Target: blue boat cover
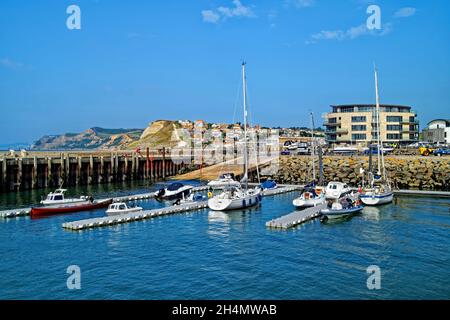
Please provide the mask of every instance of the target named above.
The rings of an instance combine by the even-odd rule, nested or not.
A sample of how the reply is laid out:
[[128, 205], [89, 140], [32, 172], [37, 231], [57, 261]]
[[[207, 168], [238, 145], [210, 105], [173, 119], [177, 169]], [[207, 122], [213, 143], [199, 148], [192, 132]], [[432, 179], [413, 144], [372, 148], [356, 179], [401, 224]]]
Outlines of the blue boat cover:
[[167, 188], [167, 190], [171, 191], [175, 191], [183, 187], [184, 185], [181, 183], [174, 183], [170, 184]]
[[275, 181], [271, 180], [267, 180], [261, 184], [262, 189], [271, 189], [275, 188], [277, 184], [276, 183]]

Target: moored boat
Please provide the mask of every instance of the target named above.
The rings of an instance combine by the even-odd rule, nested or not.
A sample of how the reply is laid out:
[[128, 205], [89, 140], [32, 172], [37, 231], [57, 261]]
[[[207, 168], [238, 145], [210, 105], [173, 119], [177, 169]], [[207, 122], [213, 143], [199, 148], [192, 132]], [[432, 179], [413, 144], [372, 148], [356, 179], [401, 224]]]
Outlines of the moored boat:
[[226, 211], [230, 210], [243, 209], [249, 207], [254, 206], [260, 203], [262, 199], [261, 190], [257, 188], [245, 190], [240, 188], [229, 188], [222, 193], [208, 200], [208, 207], [213, 210], [218, 211]]
[[261, 189], [257, 187], [250, 189], [248, 187], [248, 151], [247, 118], [248, 114], [247, 109], [247, 88], [246, 84], [245, 61], [242, 65], [243, 94], [244, 128], [244, 145], [243, 156], [244, 164], [243, 177], [241, 181], [242, 187], [234, 187], [228, 188], [223, 192], [213, 197], [208, 200], [208, 206], [211, 210], [218, 211], [224, 211], [240, 209], [244, 209], [259, 204], [262, 199]]
[[325, 198], [329, 200], [330, 199], [335, 200], [340, 198], [345, 194], [350, 193], [351, 191], [350, 187], [346, 184], [341, 182], [337, 182], [333, 181], [334, 182], [329, 182], [325, 190]]
[[222, 189], [228, 187], [240, 187], [240, 183], [238, 181], [234, 180], [234, 174], [232, 173], [226, 173], [221, 175], [215, 180], [210, 181], [207, 185], [213, 189]]
[[59, 214], [72, 213], [84, 211], [88, 211], [108, 207], [113, 201], [113, 199], [105, 199], [107, 200], [91, 201], [86, 201], [78, 203], [68, 204], [64, 204], [56, 205], [41, 207], [36, 207], [31, 209], [31, 217], [40, 216], [45, 216]]
[[167, 188], [163, 188], [155, 192], [155, 197], [158, 199], [169, 200], [178, 199], [183, 197], [189, 195], [193, 186], [188, 185], [184, 185], [183, 183], [178, 182], [170, 184]]
[[361, 211], [364, 207], [359, 197], [351, 194], [347, 194], [340, 198], [341, 199], [329, 200], [327, 209], [323, 209], [319, 212], [323, 215], [321, 221], [324, 222], [330, 219], [334, 219], [343, 218], [357, 213]]
[[293, 200], [293, 205], [298, 208], [314, 207], [324, 203], [326, 199], [325, 198], [325, 191], [322, 187], [308, 186], [302, 191], [301, 196]]
[[[375, 80], [376, 102], [376, 111], [375, 116], [377, 132], [376, 136], [377, 140], [376, 146], [377, 162], [378, 167], [375, 175], [371, 170], [372, 168], [369, 169], [369, 184], [365, 186], [363, 185], [360, 196], [362, 202], [367, 205], [377, 205], [386, 204], [392, 202], [394, 195], [392, 191], [391, 185], [387, 175], [384, 160], [384, 151], [383, 142], [381, 138], [380, 125], [380, 108], [378, 84], [378, 74], [375, 68]], [[362, 168], [363, 178], [364, 176], [364, 171]]]
[[55, 191], [48, 194], [45, 200], [40, 201], [41, 204], [46, 205], [52, 205], [67, 204], [82, 203], [87, 201], [89, 197], [83, 196], [79, 198], [65, 198], [65, 192], [68, 190], [64, 189], [56, 189]]
[[128, 207], [126, 203], [120, 202], [116, 203], [110, 204], [106, 212], [107, 214], [112, 216], [115, 215], [123, 214], [127, 213], [136, 212], [142, 211], [144, 209], [141, 207]]
[[278, 188], [277, 183], [274, 181], [269, 179], [260, 184], [260, 188], [263, 190], [273, 190]]

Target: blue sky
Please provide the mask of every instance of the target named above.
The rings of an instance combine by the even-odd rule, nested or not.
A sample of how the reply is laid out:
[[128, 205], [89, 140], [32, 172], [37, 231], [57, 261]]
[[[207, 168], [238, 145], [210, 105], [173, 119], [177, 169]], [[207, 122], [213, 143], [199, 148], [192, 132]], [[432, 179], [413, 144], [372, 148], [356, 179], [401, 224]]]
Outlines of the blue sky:
[[[113, 128], [142, 128], [155, 119], [200, 119], [219, 122], [233, 122], [240, 80], [240, 63], [243, 58], [248, 62], [249, 91], [253, 122], [268, 126], [309, 126], [308, 111], [314, 111], [317, 124], [332, 103], [374, 103], [373, 62], [379, 67], [381, 103], [412, 105], [419, 115], [422, 127], [432, 118], [450, 118], [450, 2], [443, 0], [428, 1], [302, 0], [193, 0], [145, 1], [93, 0], [51, 1], [1, 0], [0, 8], [0, 143], [31, 142], [46, 134], [78, 132], [94, 126]], [[382, 16], [382, 30], [370, 33], [364, 28], [368, 15], [366, 11], [368, 4], [380, 5]], [[81, 30], [68, 30], [66, 26], [66, 8], [73, 3], [81, 8]]]

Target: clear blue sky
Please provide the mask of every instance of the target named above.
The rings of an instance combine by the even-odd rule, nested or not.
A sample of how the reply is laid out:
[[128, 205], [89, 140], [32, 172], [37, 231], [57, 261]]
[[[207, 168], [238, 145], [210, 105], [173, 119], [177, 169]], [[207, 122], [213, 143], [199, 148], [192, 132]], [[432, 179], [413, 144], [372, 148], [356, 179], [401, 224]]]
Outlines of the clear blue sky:
[[[78, 132], [94, 126], [113, 128], [143, 128], [154, 119], [203, 119], [209, 121], [232, 122], [237, 93], [240, 83], [240, 63], [243, 58], [248, 62], [249, 91], [254, 122], [269, 126], [294, 126], [309, 125], [308, 112], [314, 110], [317, 123], [321, 123], [321, 114], [328, 111], [331, 103], [374, 103], [373, 62], [380, 68], [381, 103], [412, 105], [419, 115], [422, 127], [432, 118], [450, 118], [450, 2], [445, 0], [424, 1], [306, 0], [234, 0], [149, 1], [93, 0], [51, 1], [1, 0], [0, 6], [0, 143], [31, 142], [46, 134]], [[382, 30], [372, 33], [362, 28], [367, 18], [366, 10], [369, 3], [377, 3], [382, 9]], [[66, 7], [76, 3], [81, 9], [81, 30], [68, 30], [66, 26]]]

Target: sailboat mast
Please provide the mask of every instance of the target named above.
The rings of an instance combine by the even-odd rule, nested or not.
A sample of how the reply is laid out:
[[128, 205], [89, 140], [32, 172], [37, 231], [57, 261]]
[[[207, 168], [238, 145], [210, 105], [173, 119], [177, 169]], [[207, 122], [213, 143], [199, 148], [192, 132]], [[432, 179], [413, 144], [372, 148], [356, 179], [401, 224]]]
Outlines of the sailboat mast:
[[312, 126], [311, 131], [311, 149], [312, 167], [313, 181], [314, 183], [316, 179], [315, 162], [315, 148], [314, 129], [314, 117], [312, 111], [311, 113], [311, 122]]
[[378, 174], [381, 174], [381, 161], [380, 157], [381, 151], [380, 147], [381, 141], [380, 119], [380, 106], [379, 97], [378, 80], [378, 76], [376, 66], [375, 69], [375, 79], [376, 99], [376, 111], [377, 131], [377, 156]]
[[243, 152], [244, 162], [244, 182], [245, 190], [249, 189], [248, 188], [248, 159], [247, 138], [247, 96], [246, 79], [246, 75], [245, 68], [246, 64], [244, 61], [242, 64], [243, 92], [243, 98], [244, 120], [244, 148]]

